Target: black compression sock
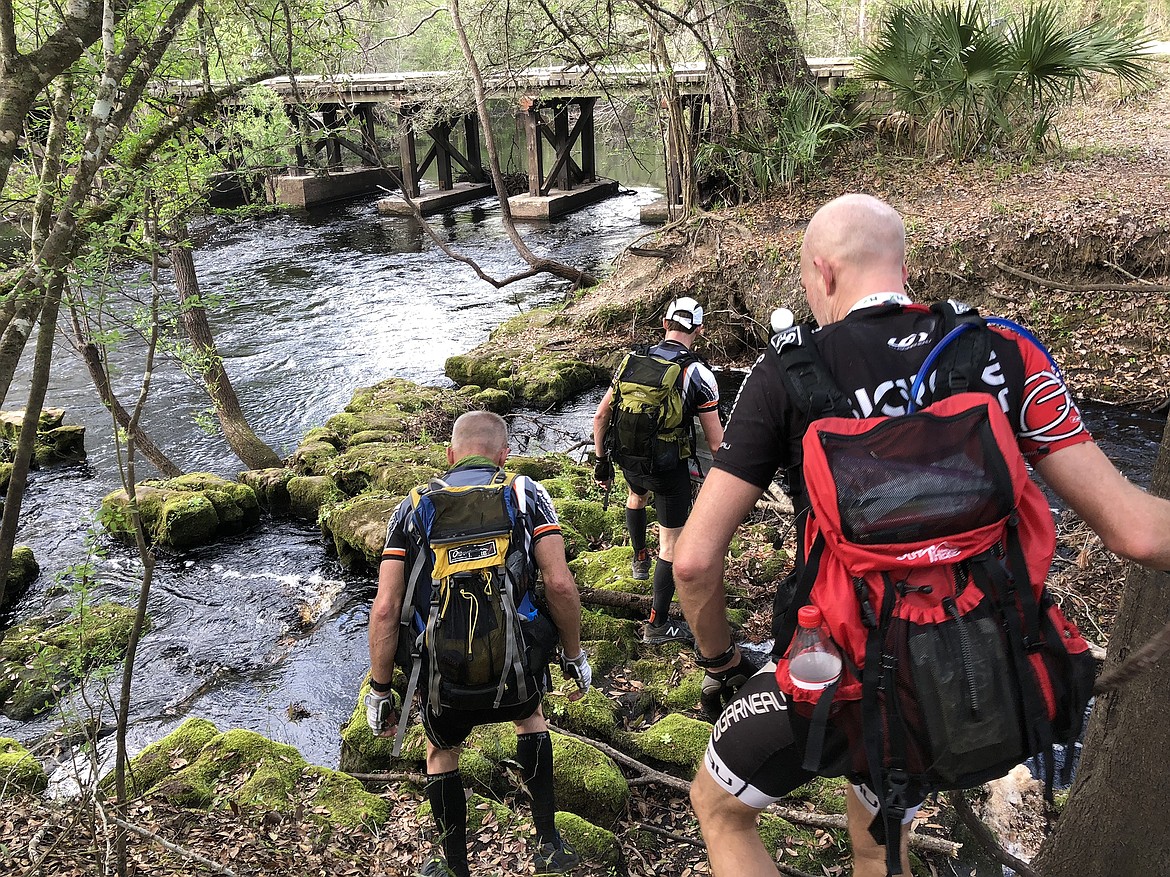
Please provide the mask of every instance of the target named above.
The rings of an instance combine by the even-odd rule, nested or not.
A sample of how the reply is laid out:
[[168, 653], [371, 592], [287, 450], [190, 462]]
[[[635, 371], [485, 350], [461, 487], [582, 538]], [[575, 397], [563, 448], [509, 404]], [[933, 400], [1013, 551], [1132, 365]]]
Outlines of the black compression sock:
[[634, 509], [626, 507], [626, 527], [630, 537], [630, 543], [635, 555], [646, 548], [647, 514], [646, 508]]
[[447, 866], [456, 877], [469, 877], [466, 844], [467, 805], [459, 771], [452, 771], [446, 773], [428, 776], [426, 791], [439, 832]]
[[533, 819], [540, 844], [557, 841], [555, 822], [555, 803], [553, 783], [553, 765], [551, 739], [549, 731], [517, 735], [517, 761], [522, 766], [523, 779], [530, 793]]
[[661, 624], [667, 621], [669, 613], [669, 608], [675, 592], [675, 585], [672, 562], [659, 558], [655, 566], [653, 586], [652, 613], [651, 617], [655, 623]]

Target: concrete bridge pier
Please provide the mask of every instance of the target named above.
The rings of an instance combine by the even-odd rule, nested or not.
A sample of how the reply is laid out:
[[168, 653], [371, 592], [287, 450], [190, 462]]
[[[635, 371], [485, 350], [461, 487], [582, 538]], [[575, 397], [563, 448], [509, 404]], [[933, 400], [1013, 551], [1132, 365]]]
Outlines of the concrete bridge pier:
[[[596, 173], [594, 110], [597, 97], [559, 97], [545, 100], [523, 99], [517, 114], [518, 125], [524, 129], [528, 159], [529, 192], [508, 199], [514, 219], [551, 219], [617, 194], [617, 181], [597, 178]], [[551, 148], [554, 159], [546, 174], [543, 148], [546, 142]], [[579, 162], [571, 153], [578, 146]], [[545, 110], [551, 111], [551, 120], [544, 117]], [[570, 117], [575, 113], [576, 122]]]
[[[317, 113], [310, 114], [303, 120], [318, 135], [309, 145], [313, 152], [314, 162], [306, 161], [305, 143], [299, 138], [294, 148], [295, 172], [271, 178], [268, 196], [271, 202], [306, 207], [368, 195], [397, 186], [398, 169], [385, 166], [374, 132], [373, 104], [320, 103]], [[295, 106], [288, 106], [287, 113], [298, 131], [301, 119]], [[357, 156], [360, 162], [358, 166], [345, 166], [343, 149]], [[357, 141], [345, 135], [351, 128], [357, 128]]]
[[[475, 113], [458, 115], [437, 121], [426, 132], [432, 143], [420, 162], [418, 158], [418, 136], [415, 128], [420, 107], [405, 105], [398, 108], [401, 173], [401, 189], [423, 216], [447, 210], [452, 207], [491, 195], [494, 189], [482, 163], [479, 122]], [[376, 202], [379, 212], [396, 215], [411, 215], [415, 208], [403, 197], [389, 196]], [[438, 189], [421, 189], [421, 180], [433, 162], [436, 169]], [[452, 134], [461, 126], [463, 134], [464, 151], [460, 150], [452, 141]], [[457, 165], [470, 180], [465, 182], [456, 182], [455, 175]]]

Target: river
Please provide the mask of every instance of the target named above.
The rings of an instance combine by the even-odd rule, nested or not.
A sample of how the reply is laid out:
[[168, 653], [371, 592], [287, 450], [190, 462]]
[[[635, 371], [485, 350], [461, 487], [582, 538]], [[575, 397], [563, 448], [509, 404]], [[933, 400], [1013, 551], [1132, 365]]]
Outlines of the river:
[[[426, 384], [448, 383], [442, 372], [446, 358], [479, 345], [497, 324], [525, 309], [563, 301], [569, 286], [553, 278], [533, 278], [498, 290], [443, 254], [412, 219], [378, 216], [372, 198], [312, 211], [207, 224], [197, 231], [196, 267], [204, 296], [219, 300], [210, 311], [219, 349], [253, 428], [282, 455], [290, 454], [303, 434], [346, 406], [354, 390], [393, 375]], [[371, 577], [341, 569], [314, 526], [267, 519], [252, 532], [222, 544], [159, 558], [149, 609], [153, 627], [139, 647], [129, 744], [140, 748], [190, 715], [206, 717], [222, 728], [246, 727], [297, 747], [315, 764], [337, 765], [340, 726], [348, 719], [367, 661], [365, 623], [374, 588]], [[75, 565], [86, 560], [93, 513], [105, 494], [121, 486], [110, 423], [78, 358], [61, 341], [46, 405], [67, 409], [66, 422], [86, 424], [87, 463], [33, 472], [17, 543], [31, 545], [43, 569], [17, 611], [17, 619], [75, 601]], [[144, 423], [153, 438], [182, 469], [234, 477], [242, 467], [219, 436], [201, 431], [194, 421], [209, 405], [201, 389], [169, 358], [157, 368]], [[646, 228], [639, 224], [639, 208], [659, 194], [642, 186], [558, 221], [520, 226], [534, 252], [604, 274], [610, 260]], [[499, 278], [526, 266], [515, 256], [490, 199], [432, 220], [443, 238]], [[98, 535], [95, 593], [130, 605], [141, 574], [135, 553]], [[569, 406], [547, 427], [522, 419], [523, 445], [542, 432], [545, 446], [567, 447], [585, 436], [596, 396]], [[127, 342], [115, 357], [120, 396], [132, 400], [142, 367], [139, 347]], [[0, 734], [31, 742], [61, 723], [61, 715], [51, 714], [25, 725], [0, 717]], [[4, 407], [21, 407], [28, 380], [22, 371]], [[65, 709], [81, 709], [70, 697]]]
[[[370, 199], [306, 212], [210, 223], [199, 229], [195, 260], [204, 296], [220, 299], [210, 311], [220, 351], [254, 429], [282, 455], [290, 453], [304, 433], [344, 407], [355, 389], [394, 375], [426, 384], [444, 383], [444, 359], [479, 345], [497, 324], [524, 309], [563, 301], [568, 285], [552, 278], [533, 278], [499, 291], [441, 253], [413, 220], [378, 216]], [[222, 728], [245, 727], [297, 747], [312, 763], [337, 766], [340, 726], [348, 720], [367, 661], [365, 624], [374, 588], [371, 576], [345, 571], [329, 554], [316, 527], [266, 519], [256, 530], [218, 545], [160, 557], [149, 607], [153, 628], [141, 643], [136, 669], [129, 744], [138, 749], [194, 714]], [[16, 613], [19, 618], [76, 601], [74, 568], [95, 544], [96, 595], [132, 604], [141, 573], [134, 552], [96, 535], [90, 518], [104, 494], [121, 486], [109, 423], [77, 358], [61, 343], [47, 404], [68, 410], [67, 422], [87, 425], [87, 464], [33, 472], [17, 543], [32, 545], [43, 571]], [[144, 423], [156, 442], [186, 471], [211, 471], [233, 478], [241, 467], [220, 437], [200, 431], [194, 420], [208, 406], [203, 392], [168, 359], [159, 366]], [[559, 221], [521, 227], [534, 251], [604, 274], [609, 260], [644, 229], [637, 210], [658, 192], [640, 187]], [[443, 237], [499, 277], [521, 269], [489, 200], [434, 220]], [[1089, 405], [1085, 415], [1112, 455], [1136, 481], [1148, 478], [1161, 426], [1148, 416]], [[553, 414], [518, 418], [514, 450], [525, 451], [533, 439], [545, 447], [566, 449], [587, 436], [598, 389]], [[62, 723], [61, 714], [53, 713], [25, 725], [0, 717], [0, 734], [31, 743]], [[138, 349], [128, 343], [116, 358], [121, 398], [132, 399], [141, 366]], [[4, 407], [20, 407], [24, 390], [19, 380]], [[64, 700], [66, 711], [86, 712], [78, 697]]]

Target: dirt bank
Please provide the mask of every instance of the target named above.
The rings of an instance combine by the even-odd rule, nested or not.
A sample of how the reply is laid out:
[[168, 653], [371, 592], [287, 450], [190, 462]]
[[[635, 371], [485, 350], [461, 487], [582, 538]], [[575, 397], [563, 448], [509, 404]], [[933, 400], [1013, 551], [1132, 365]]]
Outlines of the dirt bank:
[[750, 363], [765, 337], [763, 326], [772, 308], [785, 304], [800, 316], [808, 311], [799, 288], [797, 254], [803, 228], [814, 211], [829, 198], [850, 191], [868, 191], [892, 203], [907, 219], [911, 292], [921, 300], [957, 298], [1028, 324], [1051, 347], [1077, 396], [1153, 408], [1167, 399], [1170, 368], [1170, 134], [1163, 121], [1170, 110], [1170, 87], [1164, 85], [1122, 103], [1109, 85], [1101, 85], [1090, 104], [1065, 113], [1061, 154], [1020, 163], [993, 159], [966, 164], [877, 152], [869, 140], [841, 158], [828, 176], [767, 202], [708, 214], [636, 242], [604, 285], [581, 295], [554, 318], [540, 315], [528, 326], [515, 326], [527, 349], [559, 353], [595, 363], [611, 362], [619, 350], [655, 335], [663, 304], [672, 296], [686, 291], [710, 303], [707, 356], [718, 365]]

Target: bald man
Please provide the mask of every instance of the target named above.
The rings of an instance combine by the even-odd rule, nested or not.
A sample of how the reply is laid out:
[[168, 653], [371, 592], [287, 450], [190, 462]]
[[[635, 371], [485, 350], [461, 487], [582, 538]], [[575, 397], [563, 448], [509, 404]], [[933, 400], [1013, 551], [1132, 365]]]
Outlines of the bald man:
[[[537, 873], [562, 873], [576, 867], [581, 859], [556, 830], [551, 739], [541, 705], [543, 692], [537, 689], [525, 701], [497, 709], [436, 708], [422, 696], [422, 720], [426, 739], [427, 792], [444, 855], [428, 862], [421, 873], [427, 877], [469, 877], [466, 844], [467, 804], [458, 767], [462, 744], [475, 726], [511, 720], [518, 732], [516, 761], [521, 765], [525, 785], [530, 795], [536, 834], [534, 857]], [[541, 572], [547, 609], [559, 634], [566, 674], [574, 677], [582, 694], [589, 690], [592, 672], [580, 640], [581, 606], [576, 583], [567, 565], [563, 538], [552, 502], [543, 485], [519, 475], [511, 484], [512, 504], [518, 511], [506, 565], [509, 570], [519, 569], [522, 581], [533, 582], [535, 569]], [[433, 556], [417, 523], [410, 497], [402, 501], [390, 522], [379, 570], [378, 591], [371, 608], [368, 632], [371, 692], [366, 699], [367, 721], [375, 735], [392, 737], [401, 718], [395, 715], [391, 684], [408, 571], [423, 563], [419, 582], [430, 582]], [[493, 412], [477, 411], [463, 414], [455, 422], [447, 452], [449, 469], [441, 479], [452, 487], [498, 484], [509, 449], [506, 422]], [[529, 669], [546, 681], [544, 667]]]
[[[810, 418], [787, 396], [778, 355], [763, 354], [744, 381], [714, 463], [676, 547], [674, 568], [680, 601], [696, 638], [699, 663], [708, 670], [703, 687], [729, 703], [715, 722], [705, 761], [692, 786], [691, 795], [716, 877], [757, 877], [779, 873], [755, 829], [760, 810], [814, 777], [801, 768], [810, 721], [789, 710], [770, 663], [757, 674], [732, 641], [726, 615], [723, 562], [732, 535], [780, 469], [790, 474], [796, 509], [808, 507], [799, 478], [800, 440]], [[868, 195], [850, 194], [827, 203], [810, 219], [801, 248], [801, 283], [819, 328], [814, 334], [816, 347], [859, 417], [905, 414], [912, 381], [941, 337], [939, 318], [927, 308], [912, 303], [905, 293], [905, 229], [900, 215], [888, 205]], [[1016, 428], [1019, 449], [1051, 488], [1100, 535], [1109, 551], [1156, 569], [1170, 568], [1170, 504], [1128, 483], [1093, 442], [1068, 391], [1040, 349], [1017, 334], [994, 331], [980, 390], [995, 396]], [[855, 877], [884, 877], [886, 853], [869, 832], [877, 811], [876, 798], [860, 784], [846, 793]], [[832, 726], [825, 739], [824, 765], [848, 754], [845, 736]], [[903, 873], [910, 874], [905, 843], [901, 844]], [[916, 808], [910, 808], [902, 830], [905, 837]], [[789, 643], [776, 642], [774, 647], [781, 655]]]

